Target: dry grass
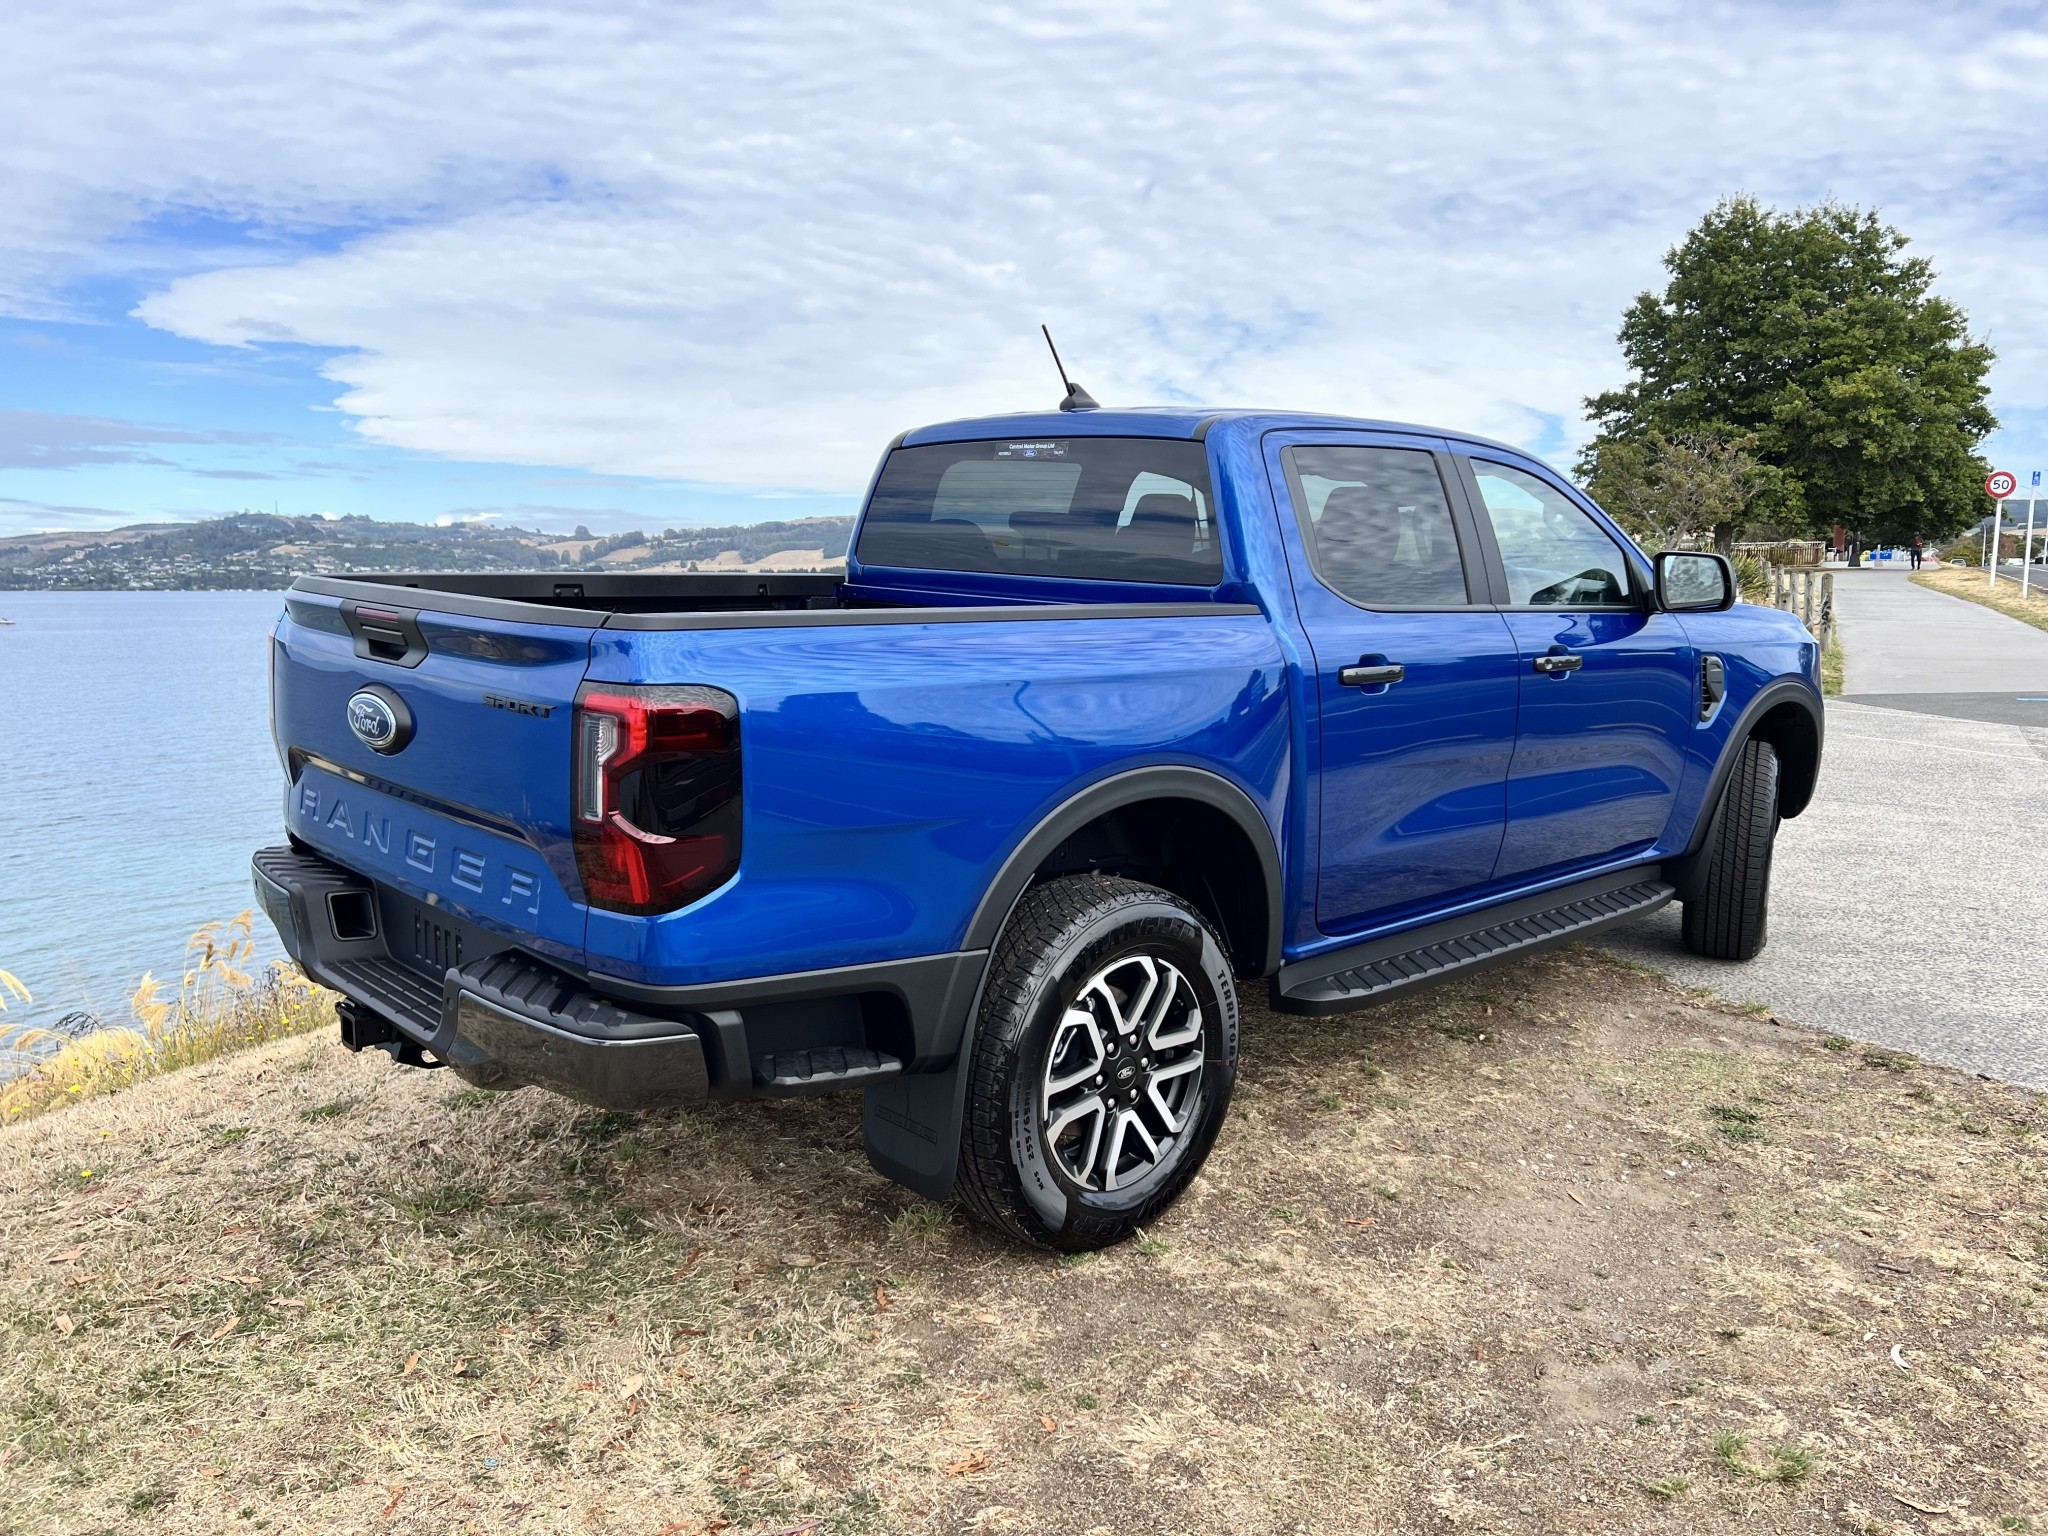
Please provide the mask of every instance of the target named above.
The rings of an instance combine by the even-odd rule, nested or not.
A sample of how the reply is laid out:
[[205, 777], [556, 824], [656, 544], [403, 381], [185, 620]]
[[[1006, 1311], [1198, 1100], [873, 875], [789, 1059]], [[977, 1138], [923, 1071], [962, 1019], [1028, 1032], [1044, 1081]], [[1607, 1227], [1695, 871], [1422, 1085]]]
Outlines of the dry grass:
[[[146, 972], [131, 999], [134, 1026], [100, 1026], [78, 1035], [0, 1025], [0, 1064], [13, 1074], [0, 1081], [0, 1123], [25, 1119], [75, 1099], [115, 1091], [148, 1077], [198, 1064], [269, 1041], [306, 1032], [331, 1020], [331, 997], [290, 966], [274, 965], [260, 976], [251, 973], [253, 912], [245, 911], [232, 920], [205, 924], [190, 937], [178, 990], [172, 994]], [[0, 970], [0, 1012], [10, 991], [22, 1001], [32, 1000], [28, 990], [15, 976]]]
[[1241, 1096], [1207, 1173], [1144, 1241], [1080, 1262], [1017, 1250], [879, 1180], [862, 1162], [857, 1101], [753, 1103], [649, 1119], [601, 1115], [532, 1091], [496, 1098], [320, 1039], [273, 1044], [0, 1131], [0, 1214], [7, 1262], [0, 1381], [8, 1531], [772, 1532], [1981, 1531], [2048, 1527], [2047, 1112], [2039, 1098], [1738, 1012], [1587, 951], [1566, 951], [1364, 1016], [1311, 1022], [1249, 1009]]
[[2022, 602], [2018, 577], [2001, 569], [1996, 587], [1991, 585], [1983, 569], [1946, 567], [1926, 568], [1910, 576], [1914, 583], [1977, 603], [2044, 630], [2048, 630], [2048, 592], [2043, 591], [2043, 573], [2038, 569], [2033, 573], [2028, 597]]

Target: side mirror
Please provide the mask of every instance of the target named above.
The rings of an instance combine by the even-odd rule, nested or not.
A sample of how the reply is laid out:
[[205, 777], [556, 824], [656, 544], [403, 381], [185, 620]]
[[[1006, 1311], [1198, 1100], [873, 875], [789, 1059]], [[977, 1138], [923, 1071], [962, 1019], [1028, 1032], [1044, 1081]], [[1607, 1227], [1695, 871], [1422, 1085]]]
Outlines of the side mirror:
[[1732, 608], [1737, 596], [1737, 588], [1731, 563], [1718, 553], [1666, 551], [1655, 556], [1655, 593], [1658, 609], [1676, 612], [1716, 611]]

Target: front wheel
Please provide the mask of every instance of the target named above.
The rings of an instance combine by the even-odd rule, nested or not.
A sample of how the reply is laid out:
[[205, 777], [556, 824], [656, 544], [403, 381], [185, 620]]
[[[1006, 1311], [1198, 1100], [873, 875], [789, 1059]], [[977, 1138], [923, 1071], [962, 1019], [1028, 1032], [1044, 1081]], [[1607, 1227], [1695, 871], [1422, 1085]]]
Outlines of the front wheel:
[[1116, 877], [1077, 874], [1035, 886], [1019, 903], [996, 948], [975, 1029], [957, 1192], [982, 1219], [1029, 1242], [1069, 1252], [1105, 1247], [1126, 1238], [1174, 1201], [1202, 1166], [1227, 1111], [1236, 1071], [1239, 1009], [1229, 964], [1215, 935], [1198, 911], [1167, 891]]
[[1706, 865], [1699, 896], [1683, 905], [1682, 937], [1689, 950], [1706, 957], [1739, 961], [1751, 960], [1766, 944], [1771, 857], [1779, 824], [1778, 795], [1779, 761], [1771, 743], [1753, 738], [1743, 745], [1703, 854]]

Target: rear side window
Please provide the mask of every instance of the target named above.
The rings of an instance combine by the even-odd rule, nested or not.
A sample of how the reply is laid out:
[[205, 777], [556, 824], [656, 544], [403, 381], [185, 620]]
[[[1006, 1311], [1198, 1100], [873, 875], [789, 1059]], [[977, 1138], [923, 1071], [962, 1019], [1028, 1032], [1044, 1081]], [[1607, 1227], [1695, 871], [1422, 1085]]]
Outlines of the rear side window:
[[1423, 450], [1350, 446], [1294, 446], [1284, 451], [1288, 473], [1314, 569], [1323, 583], [1348, 600], [1366, 607], [1463, 607], [1469, 603], [1463, 563], [1448, 498], [1433, 455]]
[[1507, 578], [1510, 606], [1602, 607], [1628, 604], [1632, 595], [1629, 568], [1618, 547], [1584, 511], [1555, 488], [1522, 470], [1475, 458], [1471, 464], [1484, 507], [1492, 525]]
[[1201, 443], [1143, 438], [1079, 437], [1059, 440], [966, 442], [901, 448], [889, 455], [864, 518], [855, 554], [864, 565], [1213, 587], [1223, 575], [1206, 454]]

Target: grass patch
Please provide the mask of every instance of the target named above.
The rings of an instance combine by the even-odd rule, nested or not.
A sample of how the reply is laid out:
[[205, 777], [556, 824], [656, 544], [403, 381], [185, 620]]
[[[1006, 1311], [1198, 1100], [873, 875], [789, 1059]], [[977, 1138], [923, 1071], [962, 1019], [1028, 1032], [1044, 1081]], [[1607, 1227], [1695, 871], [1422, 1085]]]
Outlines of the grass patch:
[[1745, 1108], [1722, 1104], [1708, 1107], [1706, 1113], [1722, 1136], [1732, 1141], [1743, 1142], [1757, 1141], [1763, 1139], [1759, 1114]]
[[2035, 570], [2029, 596], [2022, 602], [2017, 576], [2008, 576], [2002, 568], [1995, 587], [1981, 568], [1942, 567], [1913, 573], [1910, 578], [1916, 584], [1986, 607], [2039, 629], [2048, 630], [2048, 593], [2043, 592], [2042, 571]]
[[[1474, 1529], [1582, 1530], [1590, 1517], [1730, 1536], [1826, 1526], [1838, 1480], [1805, 1433], [1847, 1403], [1883, 1415], [1888, 1477], [1939, 1467], [1942, 1499], [1992, 1522], [2019, 1513], [2048, 1420], [2024, 1370], [2048, 1300], [2048, 1137], [2048, 1102], [1924, 1062], [1896, 1077], [1799, 1031], [1724, 1030], [1736, 1015], [1581, 951], [1559, 950], [1502, 970], [1485, 995], [1427, 993], [1335, 1025], [1244, 1005], [1239, 1096], [1206, 1169], [1135, 1241], [1098, 1258], [1024, 1248], [887, 1184], [865, 1165], [857, 1096], [614, 1118], [534, 1090], [480, 1102], [456, 1083], [326, 1039], [282, 1042], [0, 1130], [0, 1216], [11, 1254], [0, 1327], [0, 1447], [7, 1448], [7, 1525], [26, 1531], [604, 1528], [820, 1532], [1350, 1529], [1359, 1510], [1426, 1511], [1451, 1482]], [[1934, 1397], [1858, 1340], [1904, 1268], [1951, 1361]], [[1439, 1023], [1499, 1028], [1485, 1053], [1445, 1037]], [[1769, 1145], [1735, 1156], [1720, 1126], [1763, 1130]], [[160, 1486], [170, 1505], [135, 1513], [124, 1502]], [[1748, 1430], [1718, 1461], [1706, 1445], [1726, 1427]], [[1957, 1423], [1985, 1426], [1957, 1460]], [[1314, 1117], [1333, 1088], [1345, 1115]]]
[[1862, 1060], [1866, 1065], [1890, 1072], [1903, 1074], [1911, 1071], [1917, 1064], [1915, 1058], [1906, 1054], [1871, 1048], [1862, 1052]]
[[363, 1101], [358, 1096], [348, 1096], [309, 1107], [299, 1112], [299, 1117], [306, 1122], [315, 1123], [344, 1116]]
[[1837, 629], [1821, 654], [1821, 682], [1824, 696], [1838, 696], [1844, 691], [1845, 655]]
[[1802, 1483], [1819, 1470], [1820, 1460], [1817, 1452], [1790, 1442], [1772, 1448], [1760, 1459], [1751, 1457], [1747, 1436], [1731, 1431], [1717, 1435], [1712, 1446], [1714, 1456], [1724, 1467], [1740, 1476], [1760, 1482], [1790, 1485]]
[[[205, 924], [188, 939], [178, 992], [169, 994], [151, 974], [143, 975], [130, 999], [131, 1024], [109, 1026], [95, 1019], [76, 1033], [0, 1025], [0, 1065], [10, 1058], [20, 1073], [0, 1085], [0, 1123], [26, 1120], [65, 1103], [109, 1093], [158, 1075], [316, 1029], [332, 1021], [332, 996], [303, 977], [294, 966], [274, 965], [259, 976], [245, 968], [254, 962], [253, 910], [246, 910], [230, 921]], [[9, 995], [31, 1002], [30, 989], [13, 974], [0, 970], [0, 1012]]]

